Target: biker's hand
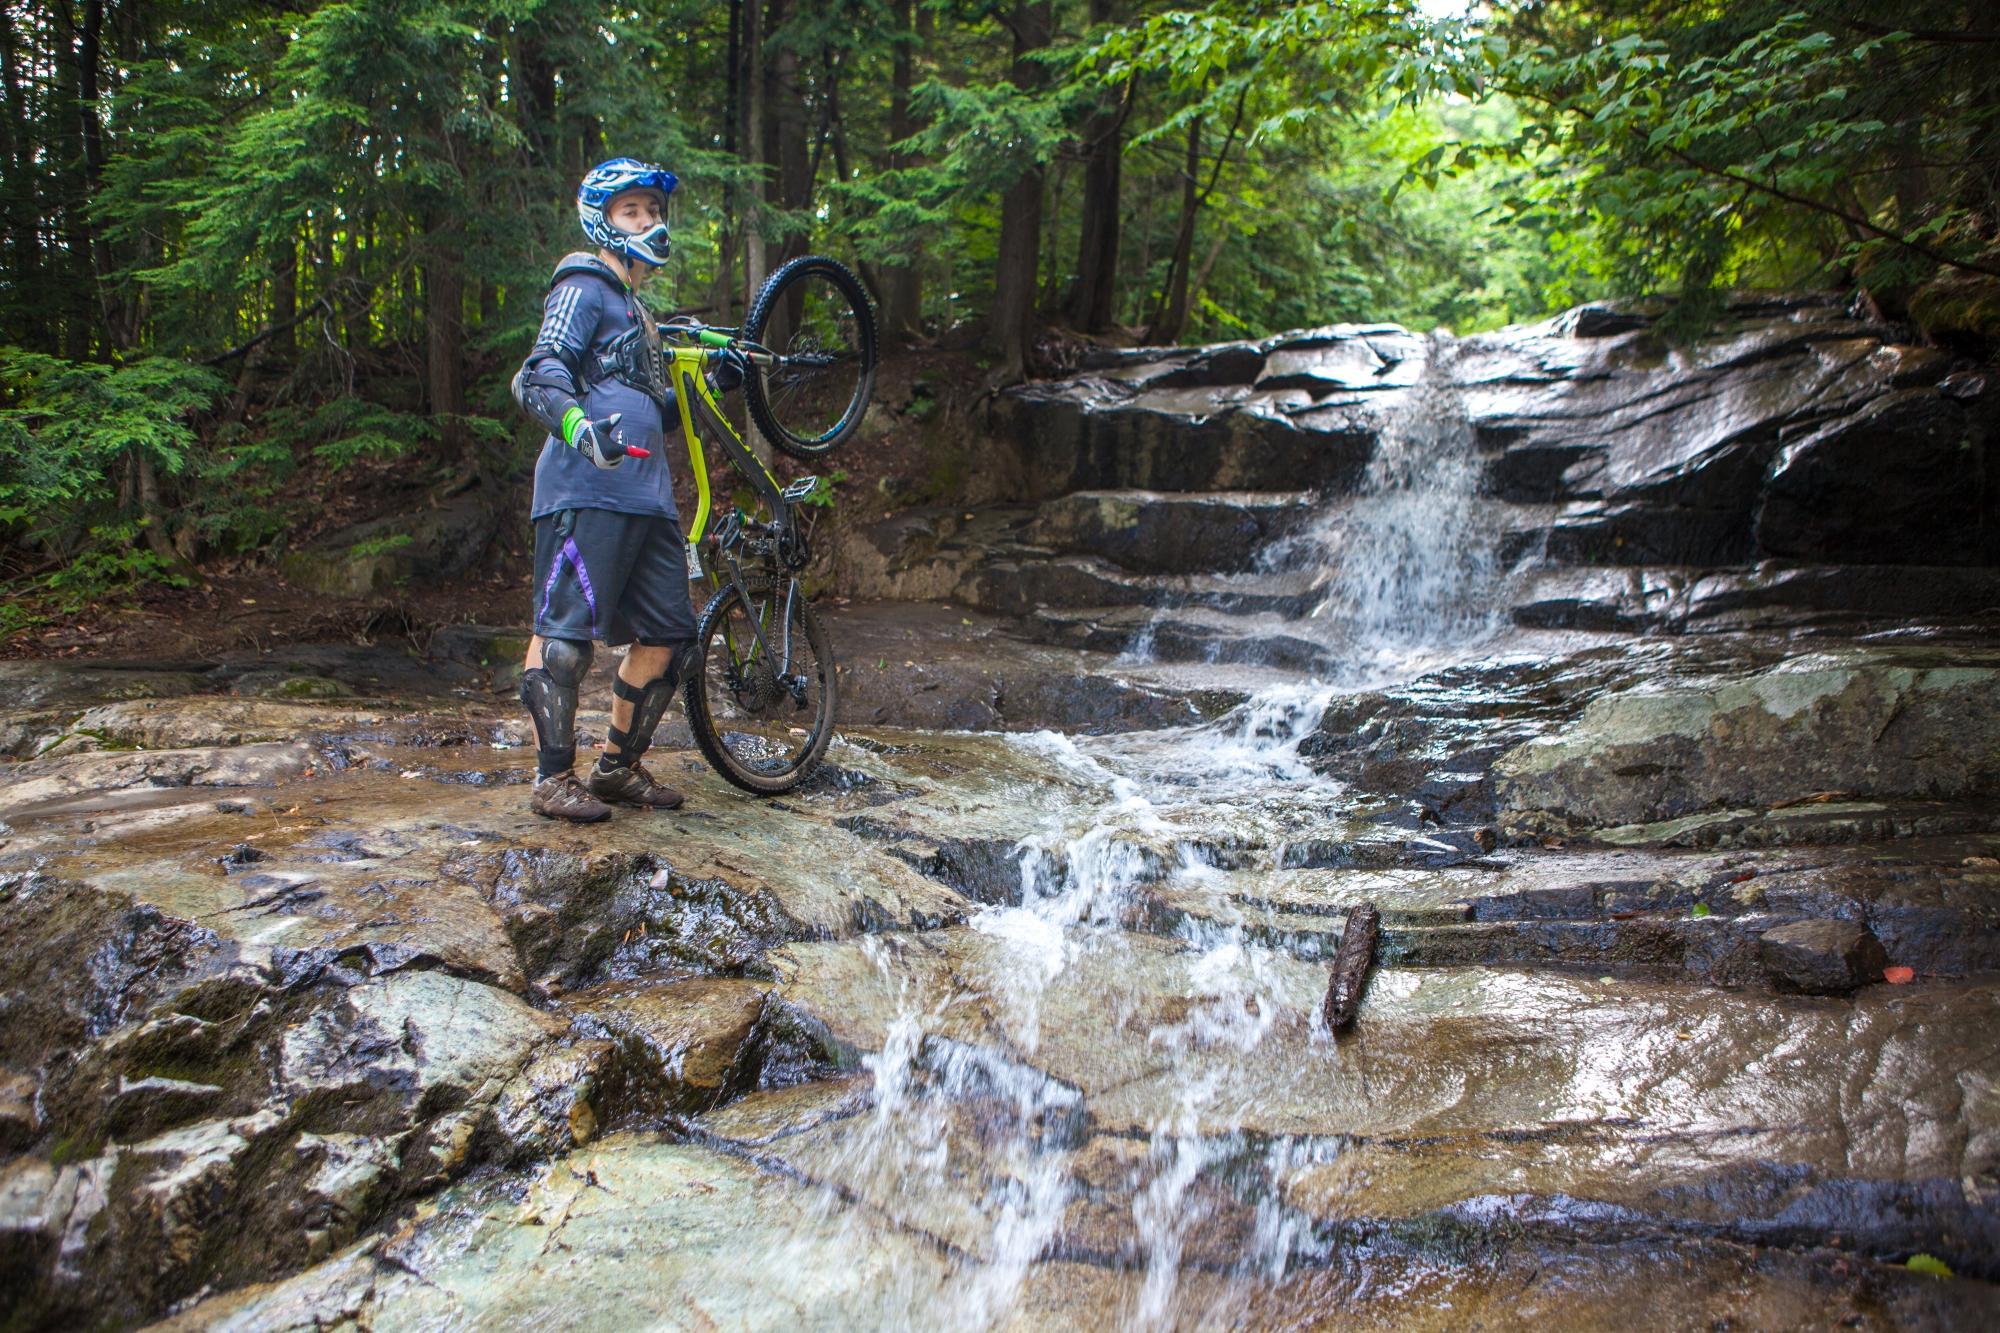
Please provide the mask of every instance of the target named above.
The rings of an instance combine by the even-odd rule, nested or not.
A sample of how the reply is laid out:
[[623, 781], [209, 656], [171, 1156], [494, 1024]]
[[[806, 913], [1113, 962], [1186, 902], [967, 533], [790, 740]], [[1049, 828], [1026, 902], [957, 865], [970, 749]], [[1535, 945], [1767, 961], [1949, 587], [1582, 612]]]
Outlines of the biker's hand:
[[711, 360], [710, 381], [715, 391], [721, 393], [740, 387], [745, 378], [747, 363], [740, 353], [732, 349], [727, 349], [716, 354]]
[[650, 457], [650, 450], [636, 446], [627, 446], [619, 440], [616, 429], [623, 413], [615, 413], [601, 421], [592, 423], [578, 407], [564, 418], [564, 440], [599, 468], [607, 470], [618, 466], [626, 456], [641, 458]]

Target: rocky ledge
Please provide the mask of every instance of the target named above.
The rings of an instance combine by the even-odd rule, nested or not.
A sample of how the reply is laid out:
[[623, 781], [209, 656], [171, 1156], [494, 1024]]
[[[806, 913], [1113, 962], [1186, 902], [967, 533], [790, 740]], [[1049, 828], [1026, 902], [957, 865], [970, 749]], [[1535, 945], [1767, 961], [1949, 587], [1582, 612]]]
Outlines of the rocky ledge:
[[1801, 627], [1843, 634], [1910, 624], [1993, 627], [2000, 614], [2000, 373], [1918, 344], [1910, 331], [1853, 317], [1838, 297], [1806, 296], [1739, 301], [1713, 335], [1672, 344], [1639, 309], [1588, 306], [1543, 323], [1458, 339], [1381, 325], [1339, 325], [1214, 346], [1093, 352], [1077, 375], [1016, 388], [995, 400], [985, 469], [1007, 502], [968, 510], [916, 507], [844, 536], [837, 566], [842, 588], [855, 596], [944, 599], [1020, 620], [1027, 635], [1058, 644], [1174, 660], [1241, 662], [1340, 675], [1355, 655], [1340, 630], [1369, 589], [1346, 563], [1365, 544], [1378, 564], [1429, 560], [1449, 592], [1410, 599], [1411, 619], [1449, 618], [1471, 604], [1521, 626], [1679, 633]]

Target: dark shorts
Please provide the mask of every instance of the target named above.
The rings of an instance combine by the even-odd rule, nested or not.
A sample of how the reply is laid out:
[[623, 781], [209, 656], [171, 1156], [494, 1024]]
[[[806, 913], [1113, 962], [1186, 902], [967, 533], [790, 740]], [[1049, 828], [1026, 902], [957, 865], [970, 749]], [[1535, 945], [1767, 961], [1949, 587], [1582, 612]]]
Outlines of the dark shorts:
[[546, 638], [601, 641], [614, 646], [632, 643], [658, 647], [692, 640], [695, 634], [683, 538], [675, 519], [658, 515], [634, 515], [599, 509], [562, 510], [535, 520], [534, 632]]

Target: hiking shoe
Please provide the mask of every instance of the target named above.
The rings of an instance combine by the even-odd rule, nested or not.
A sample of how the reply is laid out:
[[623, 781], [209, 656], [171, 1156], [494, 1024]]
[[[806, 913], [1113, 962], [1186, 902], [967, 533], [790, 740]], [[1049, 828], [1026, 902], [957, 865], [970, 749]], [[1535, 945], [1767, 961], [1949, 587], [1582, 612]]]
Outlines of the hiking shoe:
[[679, 807], [685, 798], [681, 792], [657, 782], [641, 763], [634, 763], [607, 769], [600, 764], [591, 768], [586, 785], [589, 793], [603, 801], [655, 809], [670, 809]]
[[537, 815], [579, 823], [597, 822], [609, 817], [610, 808], [593, 796], [575, 776], [572, 771], [536, 780], [532, 790], [531, 808]]

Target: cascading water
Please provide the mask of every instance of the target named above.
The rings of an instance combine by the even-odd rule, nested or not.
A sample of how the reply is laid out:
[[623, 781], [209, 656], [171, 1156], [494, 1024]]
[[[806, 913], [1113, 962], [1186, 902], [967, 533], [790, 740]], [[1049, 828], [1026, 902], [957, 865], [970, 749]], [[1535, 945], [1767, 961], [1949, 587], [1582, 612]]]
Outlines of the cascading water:
[[1498, 532], [1481, 518], [1480, 471], [1471, 425], [1450, 374], [1454, 345], [1445, 337], [1433, 336], [1428, 368], [1406, 403], [1390, 414], [1359, 490], [1349, 504], [1330, 510], [1307, 534], [1333, 574], [1325, 600], [1312, 613], [1317, 620], [1338, 626], [1339, 640], [1354, 650], [1364, 671], [1413, 649], [1438, 649], [1480, 639], [1496, 625], [1494, 586], [1500, 570]]
[[[1343, 790], [1300, 756], [1336, 689], [1426, 669], [1488, 633], [1498, 544], [1482, 527], [1472, 434], [1449, 378], [1450, 343], [1434, 340], [1429, 371], [1390, 414], [1360, 492], [1330, 504], [1320, 521], [1267, 554], [1267, 571], [1318, 567], [1323, 597], [1310, 619], [1336, 667], [1317, 679], [1263, 691], [1216, 722], [1179, 730], [1087, 739], [1040, 732], [1007, 742], [1073, 779], [1067, 797], [1023, 797], [1041, 823], [1018, 842], [1019, 900], [980, 911], [945, 995], [907, 985], [913, 959], [876, 943], [868, 951], [897, 1010], [882, 1050], [868, 1058], [870, 1109], [844, 1141], [833, 1178], [868, 1182], [861, 1193], [902, 1226], [932, 1235], [953, 1252], [953, 1278], [941, 1292], [913, 1273], [897, 1301], [910, 1322], [981, 1328], [1008, 1323], [1040, 1266], [1078, 1256], [1131, 1276], [1116, 1306], [1122, 1324], [1140, 1329], [1229, 1323], [1300, 1261], [1326, 1265], [1334, 1242], [1286, 1200], [1290, 1182], [1339, 1155], [1336, 1139], [1252, 1132], [1271, 1110], [1268, 1091], [1241, 1087], [1234, 1072], [1269, 1042], [1283, 1042], [1301, 1077], [1328, 1078], [1341, 1059], [1313, 1003], [1325, 976], [1313, 943], [1260, 936], [1242, 910], [1283, 867], [1286, 846], [1344, 837]], [[1043, 1073], [1051, 1044], [1096, 1043], [1093, 1054], [1154, 1091], [1120, 1110], [1117, 1083], [1086, 1089]], [[1145, 1011], [1121, 981], [1147, 974], [1180, 996], [1163, 1011]], [[1084, 987], [1090, 1032], [1050, 1031], [1050, 1007], [1073, 1004]]]
[[[1411, 387], [1383, 392], [1375, 451], [1353, 494], [1328, 497], [1315, 520], [1264, 550], [1253, 573], [1227, 576], [1229, 585], [1251, 595], [1303, 585], [1311, 594], [1303, 618], [1286, 624], [1285, 632], [1323, 646], [1312, 675], [1353, 689], [1419, 674], [1484, 641], [1503, 624], [1504, 617], [1502, 535], [1481, 495], [1483, 466], [1454, 372], [1459, 346], [1447, 333], [1428, 338], [1422, 372]], [[1154, 663], [1157, 635], [1183, 603], [1170, 597], [1157, 607], [1120, 652], [1121, 665]]]
[[[943, 1003], [905, 984], [911, 959], [875, 940], [866, 947], [897, 1010], [882, 1051], [867, 1057], [871, 1106], [844, 1142], [832, 1178], [873, 1182], [863, 1191], [901, 1225], [949, 1239], [965, 1253], [953, 1284], [940, 1294], [913, 1273], [897, 1302], [913, 1323], [940, 1319], [948, 1327], [988, 1328], [1006, 1323], [1037, 1264], [1074, 1250], [1112, 1261], [1137, 1277], [1120, 1315], [1130, 1327], [1163, 1327], [1184, 1321], [1189, 1266], [1211, 1271], [1217, 1176], [1229, 1178], [1227, 1210], [1244, 1214], [1242, 1250], [1225, 1266], [1226, 1276], [1251, 1280], [1283, 1274], [1296, 1256], [1324, 1246], [1283, 1203], [1278, 1183], [1289, 1168], [1327, 1156], [1327, 1147], [1303, 1141], [1257, 1146], [1236, 1130], [1243, 1108], [1216, 1055], [1251, 1051], [1274, 1036], [1298, 978], [1279, 975], [1283, 953], [1251, 937], [1225, 883], [1231, 838], [1275, 846], [1307, 820], [1336, 818], [1340, 786], [1312, 771], [1298, 752], [1332, 695], [1324, 686], [1304, 685], [1272, 691], [1212, 723], [1192, 729], [1085, 739], [1040, 732], [1010, 742], [1073, 777], [1081, 799], [1042, 809], [1043, 827], [1019, 842], [1020, 901], [986, 908], [971, 921], [980, 967], [955, 974]], [[1106, 1151], [1090, 1094], [1037, 1068], [1048, 1037], [1043, 1006], [1090, 977], [1165, 967], [1183, 979], [1187, 999], [1162, 1016], [1131, 1010], [1114, 985], [1101, 993], [1101, 1037], [1163, 1084], [1163, 1106], [1117, 1138], [1127, 1160], [1107, 1185], [1100, 1162]], [[1113, 1252], [1074, 1234], [1077, 1218], [1107, 1211], [1116, 1217]], [[1308, 1034], [1319, 1059], [1333, 1058], [1323, 1030]], [[838, 1213], [849, 1200], [828, 1196], [827, 1209]]]

